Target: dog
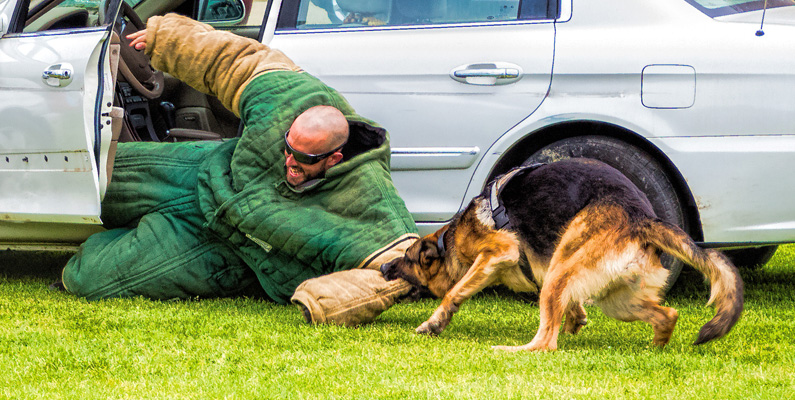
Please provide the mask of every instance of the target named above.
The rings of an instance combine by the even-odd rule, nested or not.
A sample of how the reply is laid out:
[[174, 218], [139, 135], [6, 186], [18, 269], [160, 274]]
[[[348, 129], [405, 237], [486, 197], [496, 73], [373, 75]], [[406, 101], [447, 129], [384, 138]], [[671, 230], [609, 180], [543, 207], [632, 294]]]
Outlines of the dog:
[[517, 292], [539, 292], [540, 324], [535, 337], [526, 345], [494, 347], [506, 351], [551, 351], [557, 349], [558, 334], [565, 314], [564, 333], [576, 334], [588, 321], [583, 303], [590, 300], [608, 316], [623, 321], [645, 321], [653, 327], [653, 344], [662, 347], [669, 342], [679, 315], [675, 309], [660, 305], [662, 291], [670, 272], [660, 263], [660, 252], [668, 253], [704, 274], [712, 284], [709, 304], [715, 304], [716, 316], [702, 327], [694, 344], [700, 344], [722, 337], [736, 324], [743, 310], [743, 284], [736, 267], [717, 250], [702, 249], [680, 228], [657, 218], [647, 197], [627, 178], [617, 170], [599, 161], [581, 158], [573, 158], [547, 164], [513, 170], [495, 179], [444, 227], [412, 244], [402, 256], [382, 265], [381, 270], [386, 279], [404, 278], [416, 288], [444, 299], [431, 317], [416, 329], [416, 333], [438, 335], [447, 326], [464, 301], [488, 286], [502, 284]]

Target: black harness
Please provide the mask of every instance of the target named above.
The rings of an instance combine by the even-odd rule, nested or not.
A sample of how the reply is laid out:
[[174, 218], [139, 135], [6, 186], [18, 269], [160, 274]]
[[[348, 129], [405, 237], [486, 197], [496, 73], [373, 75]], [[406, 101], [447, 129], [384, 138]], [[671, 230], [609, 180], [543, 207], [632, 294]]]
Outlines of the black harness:
[[[494, 179], [489, 185], [490, 192], [488, 197], [489, 205], [495, 225], [495, 229], [502, 229], [513, 230], [513, 226], [505, 207], [500, 201], [500, 195], [503, 188], [515, 177], [521, 174], [530, 172], [544, 165], [543, 163], [534, 163], [532, 164], [519, 166], [512, 169], [506, 173]], [[540, 290], [539, 282], [535, 279], [525, 254], [521, 252], [519, 266], [523, 274]]]
[[506, 173], [494, 179], [489, 185], [489, 195], [487, 199], [489, 201], [489, 205], [493, 219], [495, 223], [495, 229], [512, 229], [512, 225], [510, 219], [504, 206], [500, 201], [499, 197], [502, 190], [510, 181], [511, 179], [520, 174], [532, 171], [544, 165], [543, 163], [534, 163], [532, 164], [519, 166], [512, 169]]

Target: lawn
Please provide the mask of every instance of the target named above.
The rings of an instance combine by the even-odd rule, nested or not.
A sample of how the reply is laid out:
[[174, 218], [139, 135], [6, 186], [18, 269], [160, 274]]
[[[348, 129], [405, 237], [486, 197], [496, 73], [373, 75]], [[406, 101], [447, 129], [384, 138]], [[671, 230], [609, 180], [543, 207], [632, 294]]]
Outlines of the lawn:
[[509, 354], [491, 350], [493, 344], [523, 344], [531, 339], [538, 324], [538, 304], [522, 301], [502, 291], [486, 292], [465, 304], [442, 335], [435, 338], [413, 335], [413, 328], [427, 318], [438, 303], [430, 300], [396, 305], [371, 324], [357, 329], [307, 325], [296, 307], [246, 299], [229, 299], [163, 302], [135, 299], [90, 302], [46, 289], [55, 274], [52, 268], [32, 267], [36, 274], [13, 272], [0, 264], [0, 380], [0, 398], [21, 399], [333, 399], [523, 399], [527, 398], [558, 399], [628, 399], [645, 398], [676, 399], [792, 399], [795, 386], [795, 245], [781, 247], [772, 261], [762, 269], [742, 272], [746, 285], [746, 310], [741, 320], [725, 338], [700, 346], [691, 346], [700, 326], [711, 318], [712, 308], [706, 307], [707, 289], [700, 281], [678, 287], [668, 297], [667, 304], [680, 310], [680, 318], [672, 341], [665, 349], [651, 348], [652, 329], [643, 323], [622, 323], [606, 318], [597, 308], [587, 306], [590, 322], [577, 336], [561, 335], [558, 352]]

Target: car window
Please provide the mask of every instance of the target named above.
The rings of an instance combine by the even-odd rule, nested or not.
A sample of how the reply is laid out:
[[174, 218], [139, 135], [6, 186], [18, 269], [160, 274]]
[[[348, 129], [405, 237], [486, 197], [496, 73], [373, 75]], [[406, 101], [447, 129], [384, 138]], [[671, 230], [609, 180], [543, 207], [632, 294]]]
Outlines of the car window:
[[97, 26], [99, 18], [99, 9], [101, 0], [74, 0], [52, 1], [42, 0], [40, 1], [31, 1], [28, 10], [25, 26], [22, 32], [32, 32], [50, 30], [82, 28], [86, 27]]
[[[259, 28], [263, 21], [269, 0], [199, 0], [197, 20], [208, 23], [217, 28], [235, 28], [254, 27]], [[135, 1], [143, 1], [141, 0], [132, 0]]]
[[479, 22], [510, 21], [524, 19], [540, 19], [555, 18], [549, 12], [554, 8], [548, 4], [558, 2], [546, 0], [300, 0], [295, 19], [295, 25], [289, 28], [306, 29], [318, 29], [359, 27], [466, 23]]

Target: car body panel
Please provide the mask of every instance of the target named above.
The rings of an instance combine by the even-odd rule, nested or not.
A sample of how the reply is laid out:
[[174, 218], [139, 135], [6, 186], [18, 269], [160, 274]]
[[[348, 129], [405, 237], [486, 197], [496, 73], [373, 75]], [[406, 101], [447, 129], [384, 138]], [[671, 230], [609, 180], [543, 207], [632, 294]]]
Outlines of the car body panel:
[[[795, 210], [789, 200], [795, 193], [795, 86], [795, 6], [767, 9], [762, 35], [758, 34], [763, 12], [755, 11], [710, 17], [686, 1], [624, 0], [561, 0], [557, 19], [310, 29], [275, 29], [297, 0], [275, 0], [269, 4], [261, 40], [281, 50], [305, 69], [341, 92], [361, 114], [382, 124], [391, 133], [393, 179], [423, 234], [443, 225], [486, 185], [491, 177], [516, 163], [542, 137], [578, 135], [561, 127], [592, 125], [630, 143], [640, 143], [661, 162], [692, 204], [705, 245], [731, 247], [795, 241]], [[29, 125], [0, 124], [0, 190], [6, 196], [0, 204], [0, 243], [76, 243], [98, 229], [107, 131], [96, 128], [106, 122], [105, 97], [109, 91], [102, 30], [83, 29], [69, 32], [4, 36], [0, 42], [0, 114]], [[81, 74], [68, 87], [46, 91], [40, 77], [42, 69], [67, 58], [53, 57], [61, 50]], [[460, 69], [479, 70], [490, 65], [495, 69], [518, 70], [518, 76], [492, 82], [490, 78], [457, 76]], [[0, 0], [0, 32], [9, 26], [15, 1]], [[141, 10], [161, 6], [144, 0]]]
[[[651, 141], [673, 163], [686, 182], [698, 206], [705, 241], [717, 243], [744, 242], [783, 242], [795, 239], [795, 230], [786, 222], [795, 219], [795, 211], [787, 201], [774, 202], [770, 200], [794, 194], [793, 178], [787, 171], [795, 171], [795, 155], [790, 145], [795, 136], [795, 61], [792, 28], [780, 26], [767, 27], [765, 37], [756, 37], [754, 28], [744, 29], [716, 22], [697, 13], [689, 19], [679, 17], [674, 21], [661, 20], [663, 12], [657, 9], [645, 24], [617, 29], [594, 29], [593, 22], [581, 23], [577, 16], [557, 27], [555, 71], [549, 96], [534, 114], [495, 144], [480, 163], [485, 168], [476, 172], [465, 197], [470, 198], [480, 192], [498, 158], [522, 137], [558, 123], [577, 121], [596, 121], [624, 128]], [[672, 109], [645, 108], [641, 94], [644, 67], [654, 64], [690, 66], [698, 73], [694, 103], [691, 107]], [[588, 3], [576, 9], [586, 15], [619, 13], [620, 8], [591, 10]], [[691, 43], [699, 37], [699, 47], [709, 43], [710, 52], [708, 58]], [[604, 57], [605, 46], [599, 43], [621, 43], [609, 46], [612, 56]], [[644, 52], [641, 43], [655, 43], [654, 49]], [[587, 74], [581, 67], [588, 62]]]
[[[792, 178], [782, 171], [795, 170], [795, 158], [789, 143], [795, 136], [795, 74], [795, 61], [792, 28], [778, 24], [768, 25], [765, 36], [756, 36], [757, 25], [729, 23], [706, 16], [685, 2], [636, 1], [563, 2], [564, 15], [554, 24], [554, 72], [547, 96], [540, 103], [491, 94], [496, 105], [515, 110], [496, 116], [487, 109], [459, 106], [454, 100], [474, 105], [479, 97], [461, 95], [449, 102], [419, 103], [410, 83], [404, 86], [388, 72], [396, 65], [403, 71], [428, 67], [427, 76], [443, 77], [447, 66], [462, 62], [456, 43], [478, 41], [462, 32], [500, 32], [487, 38], [512, 37], [513, 58], [537, 55], [538, 32], [530, 31], [531, 24], [463, 28], [423, 27], [419, 35], [400, 27], [319, 34], [276, 31], [270, 44], [288, 53], [298, 64], [340, 90], [361, 113], [384, 124], [392, 133], [394, 182], [424, 232], [437, 228], [482, 189], [500, 160], [521, 140], [552, 126], [575, 121], [588, 121], [619, 127], [638, 136], [667, 156], [687, 185], [699, 209], [705, 241], [716, 243], [753, 243], [795, 241], [794, 211], [787, 202], [770, 203], [772, 197], [792, 195]], [[329, 57], [356, 59], [348, 65], [329, 63]], [[423, 82], [426, 92], [442, 93], [441, 87]], [[447, 146], [461, 148], [457, 155], [439, 153]], [[758, 165], [766, 159], [778, 161], [780, 168]], [[473, 123], [469, 121], [494, 118], [502, 124]], [[788, 14], [794, 7], [775, 8], [777, 14]], [[467, 150], [478, 151], [474, 160], [466, 158]], [[437, 168], [452, 159], [456, 167]], [[464, 195], [460, 194], [464, 178], [468, 180]], [[462, 31], [460, 39], [446, 33]], [[448, 123], [447, 117], [465, 124]], [[413, 95], [401, 97], [399, 89]], [[266, 28], [265, 37], [274, 32]]]
[[[460, 24], [441, 27], [417, 25], [375, 29], [363, 34], [360, 30], [294, 30], [277, 32], [270, 44], [288, 54], [295, 62], [344, 94], [363, 116], [378, 116], [377, 121], [390, 131], [394, 160], [392, 176], [416, 221], [443, 221], [459, 210], [477, 158], [499, 137], [539, 105], [546, 96], [551, 79], [554, 42], [554, 25], [551, 20], [495, 24]], [[483, 85], [462, 83], [451, 77], [454, 70], [475, 64], [502, 64], [512, 65], [524, 72], [520, 80], [505, 84]], [[486, 30], [495, 38], [510, 37], [517, 40], [482, 40]], [[426, 190], [439, 182], [445, 182], [445, 192]], [[468, 162], [449, 164], [451, 158]], [[531, 35], [520, 34], [530, 31]]]

